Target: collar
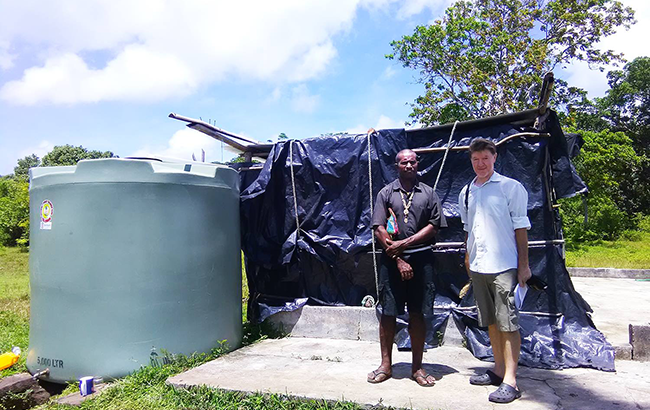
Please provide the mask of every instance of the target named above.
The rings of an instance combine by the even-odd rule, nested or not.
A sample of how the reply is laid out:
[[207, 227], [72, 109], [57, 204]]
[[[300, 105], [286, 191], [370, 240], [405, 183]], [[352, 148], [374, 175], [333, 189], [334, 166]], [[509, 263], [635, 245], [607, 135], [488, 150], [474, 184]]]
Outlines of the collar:
[[503, 178], [503, 176], [498, 173], [495, 170], [492, 175], [488, 181], [485, 183], [494, 182], [500, 182]]
[[[492, 175], [482, 186], [484, 186], [491, 182], [498, 182], [502, 181], [503, 177], [503, 176], [495, 171], [494, 171]], [[477, 177], [475, 176], [470, 185], [472, 186], [476, 186], [475, 184]]]
[[[401, 190], [405, 192], [408, 192], [402, 186], [400, 182], [399, 178], [398, 178], [392, 182], [392, 190], [395, 191]], [[420, 184], [419, 180], [417, 178], [416, 181], [414, 185], [414, 191], [421, 191]]]

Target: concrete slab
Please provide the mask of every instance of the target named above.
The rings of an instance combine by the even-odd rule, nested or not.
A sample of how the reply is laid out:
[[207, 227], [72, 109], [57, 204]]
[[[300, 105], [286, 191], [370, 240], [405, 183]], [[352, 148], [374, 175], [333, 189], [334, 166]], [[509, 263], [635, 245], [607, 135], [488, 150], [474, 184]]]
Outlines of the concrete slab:
[[592, 318], [596, 326], [613, 346], [630, 346], [629, 329], [629, 324], [638, 325], [649, 325], [650, 299], [648, 295], [650, 291], [650, 281], [638, 281], [634, 279], [612, 278], [572, 277], [572, 281], [575, 288], [590, 305], [594, 311]]
[[[375, 342], [332, 339], [292, 338], [267, 340], [231, 353], [223, 357], [168, 379], [168, 383], [178, 387], [202, 385], [228, 390], [269, 393], [326, 400], [347, 400], [366, 405], [378, 405], [415, 409], [493, 409], [498, 406], [488, 402], [487, 396], [495, 387], [470, 386], [468, 382], [470, 375], [490, 369], [491, 364], [477, 360], [464, 348], [445, 346], [425, 352], [425, 368], [438, 379], [436, 386], [429, 388], [420, 387], [410, 379], [410, 353], [394, 351], [393, 378], [377, 385], [366, 383], [366, 374], [377, 366], [379, 358], [379, 344]], [[519, 374], [519, 385], [524, 395], [516, 404], [516, 409], [633, 409], [650, 408], [650, 362], [621, 361], [617, 363], [617, 372], [609, 373], [588, 369], [570, 369], [561, 371], [521, 368]]]
[[78, 407], [85, 401], [96, 397], [106, 388], [110, 385], [108, 383], [104, 383], [95, 386], [94, 392], [89, 395], [83, 396], [78, 392], [73, 393], [59, 398], [55, 400], [56, 403], [66, 405]]

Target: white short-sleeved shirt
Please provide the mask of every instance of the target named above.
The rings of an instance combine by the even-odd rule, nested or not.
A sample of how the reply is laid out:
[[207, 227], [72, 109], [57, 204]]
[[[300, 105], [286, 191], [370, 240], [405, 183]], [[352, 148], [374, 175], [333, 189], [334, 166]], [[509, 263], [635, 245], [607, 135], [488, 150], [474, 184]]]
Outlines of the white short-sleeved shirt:
[[515, 230], [523, 228], [527, 229], [531, 227], [527, 214], [528, 193], [521, 183], [517, 181], [494, 172], [488, 181], [481, 186], [475, 185], [475, 178], [469, 186], [468, 208], [465, 207], [465, 194], [467, 186], [462, 189], [459, 195], [459, 209], [464, 228], [468, 234], [467, 249], [469, 253], [470, 271], [488, 274], [500, 273], [510, 269], [517, 269], [518, 263]]

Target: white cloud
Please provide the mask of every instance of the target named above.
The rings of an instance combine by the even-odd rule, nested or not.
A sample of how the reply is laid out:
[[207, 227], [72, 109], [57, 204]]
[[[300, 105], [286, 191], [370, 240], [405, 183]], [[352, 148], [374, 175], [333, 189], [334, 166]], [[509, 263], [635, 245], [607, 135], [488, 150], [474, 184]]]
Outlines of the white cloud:
[[7, 70], [14, 66], [14, 62], [16, 55], [9, 52], [9, 42], [0, 38], [0, 69]]
[[303, 56], [299, 58], [298, 63], [295, 68], [292, 69], [288, 79], [295, 82], [304, 81], [318, 76], [324, 71], [330, 61], [335, 57], [337, 53], [332, 43], [329, 41], [323, 44], [319, 45], [312, 48]]
[[[102, 70], [91, 69], [80, 57], [74, 54], [67, 54], [47, 60], [45, 67], [36, 67], [26, 70], [22, 80], [7, 82], [0, 91], [0, 97], [11, 102], [28, 105], [43, 101], [59, 103], [95, 102], [103, 100], [128, 100], [153, 101], [171, 96], [182, 95], [194, 89], [196, 84], [192, 82], [189, 68], [172, 56], [163, 54], [158, 55], [138, 45], [130, 45], [117, 58], [113, 60]], [[162, 71], [159, 67], [166, 67]], [[164, 87], [157, 86], [164, 83]]]
[[[347, 31], [352, 25], [360, 0], [323, 0], [306, 2], [294, 0], [245, 2], [189, 0], [183, 2], [111, 0], [65, 0], [50, 2], [24, 0], [19, 2], [3, 1], [0, 17], [0, 67], [9, 68], [16, 57], [8, 53], [12, 46], [20, 42], [26, 50], [42, 50], [38, 56], [24, 54], [23, 58], [38, 57], [42, 63], [24, 70], [22, 78], [5, 83], [0, 92], [0, 99], [21, 104], [89, 102], [107, 100], [157, 100], [190, 92], [199, 86], [233, 77], [282, 83], [302, 82], [322, 75], [337, 54], [331, 38]], [[88, 52], [100, 52], [107, 60], [92, 68]]]
[[449, 0], [292, 0], [259, 0], [240, 2], [225, 0], [186, 0], [180, 3], [161, 0], [60, 0], [56, 1], [22, 0], [0, 0], [0, 68], [7, 69], [20, 62], [38, 60], [36, 64], [23, 70], [22, 77], [13, 79], [0, 88], [0, 98], [8, 102], [28, 105], [42, 103], [79, 103], [112, 100], [158, 100], [191, 92], [198, 87], [221, 81], [236, 79], [267, 81], [273, 84], [301, 83], [322, 76], [336, 56], [335, 38], [351, 29], [355, 17], [359, 9], [381, 10], [398, 9], [403, 16], [411, 16], [427, 8], [434, 10], [444, 6]]
[[201, 158], [201, 150], [205, 150], [206, 162], [221, 161], [221, 142], [198, 131], [188, 128], [184, 128], [174, 133], [165, 146], [151, 147], [144, 147], [130, 156], [141, 157], [157, 157], [183, 160], [188, 161], [192, 160], [192, 153], [195, 157], [199, 162]]
[[450, 0], [410, 0], [402, 2], [403, 3], [397, 14], [397, 19], [406, 19], [418, 14], [426, 9], [430, 10], [432, 14], [438, 15], [443, 10], [449, 6], [454, 1]]
[[394, 120], [384, 115], [380, 115], [375, 124], [370, 126], [366, 125], [359, 124], [344, 131], [350, 134], [363, 134], [367, 132], [369, 128], [373, 128], [376, 130], [386, 129], [405, 128], [404, 121]]
[[609, 87], [607, 81], [606, 74], [609, 69], [614, 69], [615, 67], [610, 68], [604, 72], [602, 72], [596, 69], [591, 69], [587, 63], [583, 62], [576, 62], [569, 66], [566, 71], [568, 75], [566, 79], [569, 85], [578, 87], [587, 90], [591, 97], [604, 95], [606, 91]]
[[267, 103], [273, 103], [279, 101], [282, 96], [282, 91], [281, 87], [275, 87], [271, 94], [266, 100]]
[[404, 121], [396, 121], [384, 115], [381, 115], [377, 122], [376, 129], [385, 129], [400, 128], [404, 128]]
[[387, 80], [392, 78], [397, 72], [393, 66], [392, 65], [388, 65], [382, 73], [380, 77], [383, 80]]
[[54, 144], [46, 140], [42, 140], [38, 145], [28, 147], [24, 149], [19, 153], [21, 159], [32, 154], [35, 154], [41, 159], [49, 152], [54, 148]]
[[316, 108], [320, 101], [320, 95], [311, 95], [308, 88], [305, 84], [301, 84], [292, 88], [291, 105], [294, 111], [298, 112], [309, 113], [313, 112]]

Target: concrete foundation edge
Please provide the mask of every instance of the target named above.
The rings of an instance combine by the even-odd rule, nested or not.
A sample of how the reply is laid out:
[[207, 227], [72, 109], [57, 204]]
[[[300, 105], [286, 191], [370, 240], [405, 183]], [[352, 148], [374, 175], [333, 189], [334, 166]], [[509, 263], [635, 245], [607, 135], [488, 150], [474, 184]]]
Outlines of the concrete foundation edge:
[[[293, 337], [318, 338], [369, 341], [378, 342], [378, 318], [375, 309], [362, 307], [333, 307], [306, 306], [291, 312], [279, 312], [266, 320], [276, 328]], [[444, 332], [443, 344], [449, 346], [464, 347], [464, 337], [457, 328], [451, 315], [447, 322]], [[630, 360], [634, 359], [632, 342], [614, 346], [616, 360]], [[639, 357], [650, 357], [639, 354], [636, 360], [650, 360]], [[632, 332], [632, 324], [629, 331]]]
[[629, 334], [631, 349], [631, 359], [641, 361], [650, 361], [650, 325], [637, 325], [629, 324]]
[[609, 278], [645, 279], [650, 279], [650, 269], [625, 269], [603, 268], [593, 268], [569, 267], [567, 269], [570, 275], [576, 277], [586, 277]]

